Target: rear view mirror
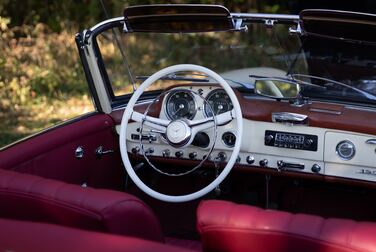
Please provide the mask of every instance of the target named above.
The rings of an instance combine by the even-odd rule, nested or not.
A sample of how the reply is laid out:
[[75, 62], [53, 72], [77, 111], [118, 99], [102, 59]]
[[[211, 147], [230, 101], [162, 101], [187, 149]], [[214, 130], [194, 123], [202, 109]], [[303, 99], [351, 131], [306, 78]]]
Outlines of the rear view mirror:
[[226, 31], [234, 29], [234, 23], [230, 13], [225, 7], [217, 5], [205, 5], [183, 4], [162, 4], [160, 5], [130, 6], [124, 10], [125, 26], [126, 32], [148, 32], [171, 33], [205, 32], [214, 31]]
[[255, 85], [255, 92], [258, 94], [269, 97], [280, 99], [290, 99], [295, 98], [298, 96], [299, 92], [299, 86], [297, 83], [280, 80], [276, 79], [268, 78], [264, 80], [256, 80]]

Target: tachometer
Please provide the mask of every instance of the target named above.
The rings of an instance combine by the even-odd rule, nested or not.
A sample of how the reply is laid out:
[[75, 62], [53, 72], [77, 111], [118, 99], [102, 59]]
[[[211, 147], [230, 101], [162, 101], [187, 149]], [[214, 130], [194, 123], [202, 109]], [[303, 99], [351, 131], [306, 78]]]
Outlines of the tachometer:
[[182, 118], [193, 119], [196, 113], [196, 103], [193, 95], [191, 92], [184, 90], [176, 90], [178, 91], [174, 91], [168, 95], [166, 103], [166, 113], [170, 120], [174, 120]]
[[208, 117], [212, 116], [212, 113], [208, 105], [209, 103], [215, 115], [216, 115], [229, 111], [233, 109], [233, 105], [230, 99], [225, 90], [221, 89], [216, 89], [212, 91], [211, 91], [206, 98], [207, 102], [204, 106], [205, 115]]

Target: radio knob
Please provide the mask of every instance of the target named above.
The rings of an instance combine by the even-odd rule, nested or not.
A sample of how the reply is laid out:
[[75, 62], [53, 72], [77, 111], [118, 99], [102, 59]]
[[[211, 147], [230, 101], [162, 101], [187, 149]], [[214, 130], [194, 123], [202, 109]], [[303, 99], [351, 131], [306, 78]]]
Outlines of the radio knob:
[[176, 151], [175, 154], [176, 157], [179, 158], [183, 156], [183, 151], [179, 150], [181, 151]]
[[316, 164], [313, 164], [312, 168], [311, 166], [311, 171], [315, 173], [319, 173], [321, 169], [320, 165]]
[[263, 159], [259, 161], [259, 165], [263, 167], [266, 167], [268, 164], [268, 160], [267, 159]]
[[312, 145], [314, 142], [312, 139], [309, 138], [304, 141], [304, 145], [308, 147]]
[[249, 164], [253, 164], [255, 162], [255, 158], [254, 157], [249, 155], [249, 156], [246, 157], [246, 162]]
[[190, 153], [189, 154], [189, 158], [191, 159], [195, 159], [197, 156], [197, 152], [192, 152]]
[[274, 138], [274, 136], [270, 134], [268, 135], [266, 135], [265, 138], [265, 142], [268, 144], [272, 142]]

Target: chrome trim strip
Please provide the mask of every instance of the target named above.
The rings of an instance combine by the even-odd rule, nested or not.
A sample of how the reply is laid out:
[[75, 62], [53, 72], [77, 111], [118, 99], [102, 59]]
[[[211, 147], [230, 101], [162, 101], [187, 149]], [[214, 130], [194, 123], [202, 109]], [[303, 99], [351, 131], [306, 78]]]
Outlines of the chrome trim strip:
[[278, 21], [286, 21], [294, 23], [297, 23], [299, 20], [299, 15], [278, 14], [277, 14], [257, 13], [231, 13], [231, 16], [234, 18], [243, 18], [249, 20], [251, 20], [262, 21], [266, 19], [270, 19]]
[[308, 109], [312, 112], [327, 113], [327, 114], [340, 115], [342, 114], [342, 111], [338, 111], [326, 109], [312, 108]]
[[107, 24], [115, 22], [119, 22], [124, 21], [124, 17], [115, 17], [117, 18], [113, 18], [106, 20], [105, 20], [95, 25], [88, 30], [93, 31], [94, 31], [103, 26]]

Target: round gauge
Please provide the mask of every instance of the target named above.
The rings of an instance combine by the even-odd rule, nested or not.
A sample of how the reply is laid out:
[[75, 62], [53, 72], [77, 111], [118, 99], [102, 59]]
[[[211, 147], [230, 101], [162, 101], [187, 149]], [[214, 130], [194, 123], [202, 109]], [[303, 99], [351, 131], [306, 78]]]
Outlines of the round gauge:
[[208, 117], [212, 116], [212, 112], [209, 107], [208, 105], [210, 105], [215, 115], [216, 115], [229, 111], [233, 109], [233, 105], [228, 95], [224, 89], [216, 89], [209, 93], [207, 97], [206, 96], [207, 103], [204, 104], [204, 108], [205, 114]]
[[166, 105], [166, 113], [170, 120], [174, 120], [182, 118], [193, 119], [196, 113], [196, 105], [194, 97], [191, 92], [184, 90], [178, 90], [169, 94], [167, 98]]
[[344, 160], [349, 160], [353, 158], [355, 154], [355, 146], [351, 141], [345, 140], [340, 142], [339, 142], [336, 147], [336, 152], [339, 157]]
[[236, 135], [235, 137], [234, 133], [230, 132], [225, 132], [222, 136], [222, 140], [224, 144], [228, 147], [234, 147], [236, 140]]

